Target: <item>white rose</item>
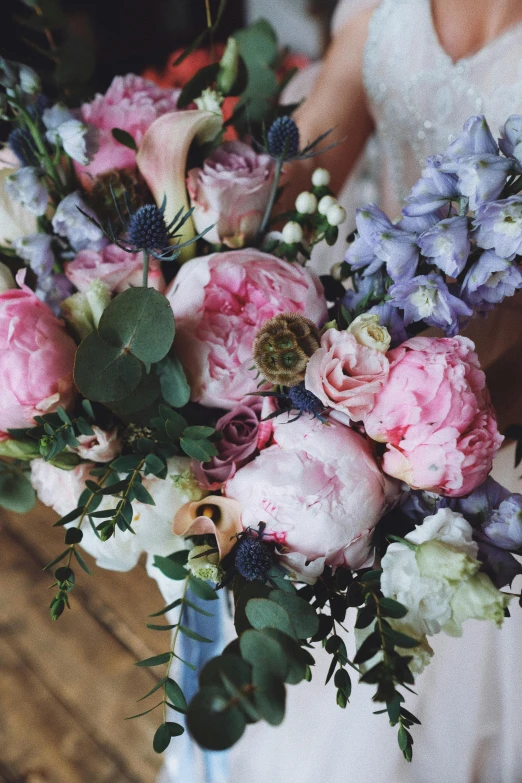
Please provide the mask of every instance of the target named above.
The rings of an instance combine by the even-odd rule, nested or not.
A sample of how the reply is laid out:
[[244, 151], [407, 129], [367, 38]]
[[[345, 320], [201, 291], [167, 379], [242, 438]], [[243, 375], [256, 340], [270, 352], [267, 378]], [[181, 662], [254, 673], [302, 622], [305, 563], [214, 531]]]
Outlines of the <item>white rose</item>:
[[378, 315], [374, 314], [362, 314], [355, 319], [349, 326], [347, 331], [354, 335], [358, 343], [383, 353], [387, 352], [390, 346], [391, 340], [390, 334], [386, 327], [380, 325], [380, 319]]
[[484, 573], [477, 573], [473, 578], [462, 581], [457, 588], [451, 601], [452, 615], [451, 621], [444, 626], [443, 630], [448, 634], [454, 636], [462, 636], [462, 624], [465, 620], [472, 619], [493, 621], [500, 627], [504, 618], [504, 610], [508, 605], [510, 597], [504, 594], [496, 588], [489, 577]]

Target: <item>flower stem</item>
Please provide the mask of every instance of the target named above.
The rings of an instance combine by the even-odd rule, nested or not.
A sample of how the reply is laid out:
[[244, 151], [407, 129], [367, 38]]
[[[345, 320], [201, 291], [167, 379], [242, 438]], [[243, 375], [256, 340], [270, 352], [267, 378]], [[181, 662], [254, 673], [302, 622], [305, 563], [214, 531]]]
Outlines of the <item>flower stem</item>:
[[[173, 635], [171, 646], [171, 656], [166, 668], [165, 676], [168, 680], [170, 676], [170, 672], [175, 655], [175, 648], [183, 616], [189, 583], [190, 575], [187, 575], [181, 599], [180, 609], [178, 617], [178, 622]], [[166, 687], [164, 687], [163, 700], [163, 722], [167, 723], [167, 694]]]
[[144, 249], [143, 254], [144, 258], [143, 265], [143, 280], [142, 284], [144, 288], [148, 287], [148, 279], [149, 271], [150, 255], [148, 251]]
[[269, 201], [267, 205], [261, 226], [259, 230], [259, 237], [261, 237], [265, 232], [268, 226], [273, 208], [276, 201], [281, 176], [284, 162], [283, 157], [277, 159], [274, 179]]

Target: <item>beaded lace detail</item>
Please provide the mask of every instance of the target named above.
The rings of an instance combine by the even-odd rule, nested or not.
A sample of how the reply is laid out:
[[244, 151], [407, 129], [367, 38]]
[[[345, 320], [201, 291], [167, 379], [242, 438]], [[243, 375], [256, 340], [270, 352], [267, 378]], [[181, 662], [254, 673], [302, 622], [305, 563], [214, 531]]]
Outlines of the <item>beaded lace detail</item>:
[[364, 82], [375, 121], [384, 161], [384, 180], [381, 184], [383, 207], [395, 216], [400, 213], [400, 204], [416, 180], [427, 157], [444, 150], [470, 116], [484, 113], [494, 135], [510, 114], [522, 112], [522, 23], [516, 24], [476, 53], [454, 62], [442, 47], [433, 24], [430, 0], [382, 0], [371, 18], [364, 59]]

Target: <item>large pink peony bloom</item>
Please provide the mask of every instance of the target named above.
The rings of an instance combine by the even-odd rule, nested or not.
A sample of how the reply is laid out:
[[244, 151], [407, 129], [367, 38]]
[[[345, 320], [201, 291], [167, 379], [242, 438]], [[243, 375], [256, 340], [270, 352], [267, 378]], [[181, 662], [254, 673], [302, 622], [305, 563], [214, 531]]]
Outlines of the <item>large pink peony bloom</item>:
[[395, 482], [387, 482], [374, 457], [369, 443], [360, 435], [343, 424], [332, 422], [328, 425], [304, 415], [297, 421], [288, 423], [288, 414], [274, 419], [274, 444], [241, 469], [225, 485], [225, 495], [241, 502], [243, 527], [257, 528], [259, 522], [266, 522], [266, 535], [281, 544], [289, 553], [298, 553], [306, 561], [324, 560], [326, 564], [359, 568], [368, 560], [373, 529], [398, 494]]
[[193, 169], [188, 172], [187, 183], [192, 205], [195, 209], [193, 216], [197, 232], [201, 232], [213, 225], [213, 229], [205, 235], [209, 242], [225, 244], [230, 247], [242, 247], [256, 236], [269, 200], [275, 169], [274, 161], [269, 155], [256, 153], [249, 145], [241, 142], [228, 142], [215, 150], [210, 157], [205, 160], [202, 168]]
[[328, 329], [322, 337], [321, 346], [312, 356], [307, 366], [305, 380], [306, 388], [315, 394], [325, 406], [339, 410], [348, 415], [351, 420], [358, 421], [373, 408], [375, 396], [383, 387], [389, 373], [389, 360], [383, 353], [359, 343], [351, 332]]
[[[76, 346], [72, 338], [68, 335], [62, 322], [54, 316], [48, 306], [41, 302], [29, 288], [23, 285], [21, 289], [11, 289], [0, 294], [0, 375], [1, 381], [0, 404], [0, 434], [7, 430], [33, 426], [33, 417], [54, 411], [60, 406], [68, 409], [74, 398], [73, 369]], [[18, 276], [19, 283], [24, 278]]]
[[[143, 265], [143, 253], [127, 253], [115, 244], [110, 244], [99, 251], [87, 249], [78, 252], [74, 260], [65, 265], [65, 273], [67, 277], [79, 291], [83, 293], [87, 291], [94, 280], [99, 280], [106, 284], [112, 293], [119, 293], [130, 287], [138, 287], [142, 285]], [[151, 259], [149, 273], [149, 286], [163, 292], [165, 285], [159, 262], [155, 259]]]
[[388, 381], [376, 399], [375, 408], [363, 419], [367, 432], [374, 439], [388, 444], [383, 465], [387, 473], [403, 480], [411, 486], [450, 496], [462, 496], [468, 494], [485, 480], [492, 467], [492, 460], [503, 440], [498, 431], [495, 416], [473, 344], [468, 338], [458, 336], [454, 338], [415, 337], [389, 353], [390, 372]]
[[158, 116], [176, 110], [180, 90], [161, 88], [149, 81], [132, 73], [125, 76], [115, 76], [105, 95], [97, 94], [91, 103], [82, 104], [81, 111], [82, 119], [99, 129], [99, 150], [87, 166], [75, 165], [76, 170], [82, 184], [89, 190], [94, 177], [112, 169], [133, 168], [136, 161], [136, 153], [131, 149], [116, 141], [112, 135], [112, 129], [116, 128], [124, 130], [132, 136], [138, 148], [146, 131]]
[[300, 267], [252, 249], [246, 249], [211, 255], [195, 259], [185, 264], [167, 292], [176, 320], [176, 349], [188, 375], [193, 400], [208, 406], [231, 409], [257, 388], [256, 372], [253, 368], [252, 347], [255, 334], [264, 323], [275, 315], [284, 312], [298, 312], [320, 325], [326, 320], [327, 312], [322, 286], [314, 274]]

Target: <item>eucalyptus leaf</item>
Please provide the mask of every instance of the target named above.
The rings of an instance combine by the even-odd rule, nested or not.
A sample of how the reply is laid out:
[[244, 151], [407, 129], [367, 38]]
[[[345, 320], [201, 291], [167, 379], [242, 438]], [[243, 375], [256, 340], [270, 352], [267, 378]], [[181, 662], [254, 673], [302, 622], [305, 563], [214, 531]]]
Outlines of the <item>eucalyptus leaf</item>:
[[192, 736], [199, 745], [209, 750], [224, 750], [229, 748], [240, 739], [246, 727], [246, 717], [240, 708], [236, 706], [230, 706], [230, 701], [223, 689], [216, 686], [208, 686], [201, 689], [190, 703], [187, 714], [188, 727]]
[[312, 637], [316, 634], [319, 628], [319, 619], [316, 612], [307, 601], [295, 594], [278, 590], [270, 593], [269, 599], [277, 603], [286, 610], [291, 619], [292, 626], [299, 638], [304, 639]]
[[169, 301], [154, 288], [129, 288], [113, 299], [102, 314], [98, 327], [98, 333], [101, 339], [109, 345], [131, 354], [142, 362], [153, 363], [161, 361], [171, 348], [175, 333], [174, 318]]
[[126, 131], [119, 128], [113, 128], [111, 132], [114, 139], [119, 143], [125, 146], [134, 151], [138, 149], [135, 141], [131, 134]]
[[187, 570], [181, 565], [168, 557], [158, 556], [154, 556], [153, 565], [161, 571], [166, 576], [170, 579], [180, 581], [186, 579], [188, 575]]
[[254, 671], [262, 671], [266, 676], [274, 677], [283, 682], [287, 676], [289, 667], [287, 655], [279, 643], [260, 631], [251, 629], [244, 632], [240, 639], [240, 648], [242, 657], [252, 665]]
[[31, 510], [34, 506], [36, 502], [36, 494], [28, 478], [22, 472], [11, 470], [0, 473], [0, 507], [13, 512], [21, 513], [25, 513]]
[[160, 380], [161, 393], [165, 401], [176, 408], [182, 408], [189, 402], [191, 393], [182, 364], [177, 357], [169, 355], [156, 365], [156, 371]]
[[137, 358], [118, 347], [107, 343], [99, 336], [97, 332], [93, 331], [81, 343], [76, 354], [74, 374], [76, 384], [83, 395], [94, 401], [105, 403], [126, 398], [138, 387], [143, 375], [143, 366]]
[[275, 628], [295, 638], [296, 633], [289, 615], [285, 608], [272, 600], [261, 598], [254, 598], [249, 601], [246, 606], [246, 615], [253, 628], [260, 630], [267, 628]]

